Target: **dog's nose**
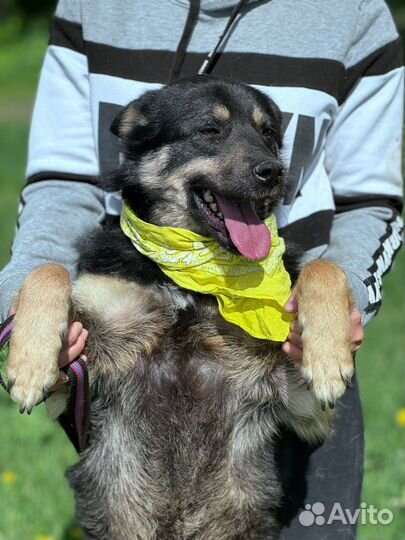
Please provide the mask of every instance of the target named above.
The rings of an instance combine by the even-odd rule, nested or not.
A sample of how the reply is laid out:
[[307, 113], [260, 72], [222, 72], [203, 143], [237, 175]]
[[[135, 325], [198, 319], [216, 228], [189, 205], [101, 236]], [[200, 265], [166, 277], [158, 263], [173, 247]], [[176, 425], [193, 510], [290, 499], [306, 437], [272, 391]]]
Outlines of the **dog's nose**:
[[280, 164], [275, 160], [266, 160], [253, 167], [253, 172], [256, 178], [264, 182], [274, 179], [281, 175], [282, 171]]

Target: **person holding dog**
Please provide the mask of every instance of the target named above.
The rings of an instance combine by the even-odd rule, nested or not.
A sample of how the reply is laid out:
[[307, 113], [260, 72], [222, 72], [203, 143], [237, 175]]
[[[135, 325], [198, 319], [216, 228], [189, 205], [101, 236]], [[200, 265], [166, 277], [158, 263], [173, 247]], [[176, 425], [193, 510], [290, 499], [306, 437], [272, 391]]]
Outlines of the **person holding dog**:
[[[175, 79], [202, 72], [255, 85], [275, 100], [283, 113], [284, 148], [289, 187], [277, 215], [281, 236], [302, 246], [305, 261], [323, 257], [339, 264], [346, 272], [357, 305], [352, 315], [352, 348], [355, 353], [363, 339], [363, 327], [376, 313], [381, 303], [382, 276], [389, 268], [402, 240], [400, 150], [402, 124], [403, 70], [399, 37], [384, 0], [315, 2], [271, 1], [198, 0], [137, 1], [130, 5], [100, 1], [60, 0], [53, 22], [50, 45], [45, 59], [32, 123], [26, 186], [22, 195], [22, 209], [10, 263], [0, 274], [1, 317], [5, 317], [28, 272], [47, 261], [62, 264], [75, 276], [77, 256], [76, 241], [96, 225], [117, 218], [121, 201], [113, 194], [106, 195], [98, 186], [98, 176], [108, 174], [119, 162], [119, 142], [108, 129], [119, 108], [145, 91]], [[298, 520], [298, 509], [319, 500], [328, 508], [335, 502], [354, 511], [360, 504], [363, 450], [363, 428], [357, 384], [347, 391], [338, 407], [334, 436], [315, 451], [295, 441], [295, 449], [309, 470], [304, 485], [295, 486], [286, 503], [284, 540], [317, 540], [333, 534], [334, 540], [355, 538], [355, 525], [319, 527], [305, 527]], [[62, 366], [75, 358], [84, 349], [87, 331], [78, 321], [69, 328], [60, 360]], [[302, 358], [302, 342], [295, 322], [283, 349], [299, 365]], [[294, 314], [299, 308], [294, 293], [285, 308]]]

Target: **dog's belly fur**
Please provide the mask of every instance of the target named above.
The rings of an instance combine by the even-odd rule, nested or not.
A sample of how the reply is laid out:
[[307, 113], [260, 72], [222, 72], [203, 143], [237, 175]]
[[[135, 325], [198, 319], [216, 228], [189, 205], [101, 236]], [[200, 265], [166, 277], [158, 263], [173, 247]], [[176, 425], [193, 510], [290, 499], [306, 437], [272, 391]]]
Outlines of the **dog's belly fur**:
[[93, 394], [91, 410], [90, 445], [68, 476], [76, 493], [78, 518], [89, 538], [123, 540], [164, 540], [179, 539], [224, 540], [272, 538], [279, 526], [275, 514], [281, 498], [281, 490], [274, 463], [274, 440], [282, 424], [297, 427], [310, 439], [324, 438], [328, 428], [327, 416], [319, 415], [319, 406], [303, 385], [281, 351], [268, 343], [248, 337], [244, 332], [220, 319], [213, 299], [183, 300], [182, 309], [173, 309], [167, 301], [168, 297], [161, 289], [146, 288], [116, 278], [84, 275], [74, 286], [73, 299], [77, 317], [89, 330], [88, 352]]

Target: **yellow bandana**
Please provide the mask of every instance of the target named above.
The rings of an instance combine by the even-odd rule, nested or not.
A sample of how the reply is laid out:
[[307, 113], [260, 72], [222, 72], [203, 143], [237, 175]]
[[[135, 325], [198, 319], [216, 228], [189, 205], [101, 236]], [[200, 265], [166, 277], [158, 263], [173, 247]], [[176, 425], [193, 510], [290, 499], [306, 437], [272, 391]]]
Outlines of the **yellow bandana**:
[[158, 264], [161, 270], [178, 285], [197, 292], [216, 296], [220, 312], [224, 319], [239, 326], [254, 337], [269, 340], [283, 342], [288, 336], [291, 316], [284, 312], [284, 306], [290, 294], [291, 282], [282, 260], [285, 247], [283, 239], [278, 237], [276, 220], [273, 215], [264, 220], [272, 234], [272, 245], [269, 255], [263, 260], [251, 261], [237, 254], [231, 253], [223, 248], [212, 238], [205, 237], [188, 230], [177, 228], [161, 227], [147, 223], [138, 218], [124, 202], [121, 218], [121, 227], [125, 235], [129, 237], [137, 250]]

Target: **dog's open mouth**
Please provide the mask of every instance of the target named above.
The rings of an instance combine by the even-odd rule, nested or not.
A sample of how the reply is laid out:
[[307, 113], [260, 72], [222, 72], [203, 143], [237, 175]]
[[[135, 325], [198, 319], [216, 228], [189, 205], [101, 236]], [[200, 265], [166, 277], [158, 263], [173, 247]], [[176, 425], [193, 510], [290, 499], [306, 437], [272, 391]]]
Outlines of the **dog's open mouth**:
[[207, 222], [213, 228], [223, 244], [227, 245], [231, 242], [241, 255], [250, 260], [259, 260], [265, 258], [269, 253], [271, 246], [271, 233], [265, 223], [263, 223], [257, 215], [253, 204], [251, 200], [238, 201], [234, 201], [212, 193], [209, 189], [205, 189], [198, 192], [193, 193], [197, 206]]

